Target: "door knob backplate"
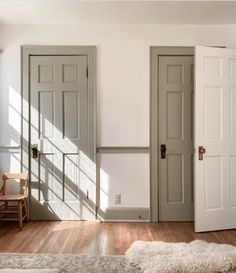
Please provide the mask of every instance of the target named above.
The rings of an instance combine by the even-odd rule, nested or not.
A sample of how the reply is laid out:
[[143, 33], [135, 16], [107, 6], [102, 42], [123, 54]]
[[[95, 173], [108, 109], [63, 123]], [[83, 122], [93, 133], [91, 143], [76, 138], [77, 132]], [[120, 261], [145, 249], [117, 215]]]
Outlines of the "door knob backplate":
[[38, 152], [39, 154], [38, 149], [38, 145], [36, 144], [33, 144], [31, 145], [32, 155], [33, 158], [38, 158]]
[[161, 159], [165, 159], [166, 157], [166, 151], [167, 149], [165, 144], [161, 144]]
[[203, 146], [199, 146], [198, 150], [199, 160], [203, 160], [203, 155], [205, 154], [206, 150]]

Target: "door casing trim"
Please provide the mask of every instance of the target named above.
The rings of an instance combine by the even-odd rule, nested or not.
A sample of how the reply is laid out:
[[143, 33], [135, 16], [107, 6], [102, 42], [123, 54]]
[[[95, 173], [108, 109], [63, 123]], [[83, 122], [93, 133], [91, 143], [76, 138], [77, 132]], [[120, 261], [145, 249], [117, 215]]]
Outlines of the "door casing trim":
[[159, 56], [194, 56], [194, 47], [176, 46], [151, 46], [150, 49], [150, 220], [153, 222], [158, 222], [159, 219], [158, 214], [159, 207], [158, 200], [159, 190], [158, 192], [159, 184], [159, 143], [159, 118], [158, 114], [159, 94], [159, 82], [158, 78], [159, 70]]
[[[95, 173], [96, 171], [96, 46], [54, 46], [22, 45], [21, 50], [21, 121], [21, 171], [31, 174], [31, 168], [30, 127], [30, 76], [29, 72], [30, 70], [30, 56], [68, 56], [79, 55], [87, 56], [88, 62], [88, 116], [88, 129], [89, 133], [88, 146], [88, 155], [93, 161], [95, 165]], [[94, 217], [95, 215], [95, 208], [96, 204], [94, 204]], [[95, 184], [96, 182], [96, 174], [95, 176]]]

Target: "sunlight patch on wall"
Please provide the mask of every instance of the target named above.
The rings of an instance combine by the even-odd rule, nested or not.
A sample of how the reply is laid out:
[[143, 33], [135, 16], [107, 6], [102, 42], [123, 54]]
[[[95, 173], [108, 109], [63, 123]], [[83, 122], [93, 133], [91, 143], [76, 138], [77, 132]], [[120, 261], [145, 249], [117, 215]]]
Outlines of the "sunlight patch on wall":
[[9, 89], [9, 110], [8, 121], [9, 125], [13, 128], [15, 133], [14, 136], [11, 137], [11, 144], [9, 145], [19, 145], [16, 135], [20, 135], [21, 131], [21, 115], [18, 109], [21, 109], [21, 98], [20, 96], [14, 88], [10, 86]]
[[108, 174], [101, 169], [100, 170], [100, 209], [104, 212], [106, 211], [109, 206], [109, 178]]

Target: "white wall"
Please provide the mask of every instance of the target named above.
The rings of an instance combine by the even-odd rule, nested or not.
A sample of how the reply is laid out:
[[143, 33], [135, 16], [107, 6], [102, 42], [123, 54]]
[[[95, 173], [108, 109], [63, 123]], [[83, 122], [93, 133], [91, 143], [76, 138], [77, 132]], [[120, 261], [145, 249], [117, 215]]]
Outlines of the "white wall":
[[[187, 26], [123, 25], [75, 26], [0, 26], [0, 48], [4, 48], [0, 58], [0, 145], [19, 145], [20, 119], [19, 120], [20, 108], [20, 45], [97, 45], [97, 102], [98, 106], [97, 119], [98, 135], [97, 146], [149, 146], [149, 50], [151, 45], [180, 46], [186, 45], [190, 46], [197, 45], [224, 45], [230, 47], [236, 47], [236, 26]], [[123, 195], [121, 207], [149, 207], [149, 158], [147, 154], [127, 154], [123, 155], [109, 154], [102, 154], [101, 159], [101, 174], [109, 176], [109, 182], [108, 200], [100, 200], [109, 207], [113, 207], [112, 198], [114, 192], [121, 192]], [[9, 156], [4, 153], [0, 153], [0, 171], [8, 169], [17, 169], [19, 162], [15, 160], [7, 160]]]

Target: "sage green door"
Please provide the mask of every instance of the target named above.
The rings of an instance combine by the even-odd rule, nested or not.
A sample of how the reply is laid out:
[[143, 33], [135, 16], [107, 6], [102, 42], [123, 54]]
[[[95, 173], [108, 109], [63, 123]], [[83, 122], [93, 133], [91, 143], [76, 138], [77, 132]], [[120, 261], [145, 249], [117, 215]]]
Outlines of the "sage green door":
[[32, 148], [31, 163], [31, 204], [30, 211], [31, 219], [36, 220], [74, 220], [89, 219], [93, 218], [93, 210], [89, 204], [91, 183], [89, 169], [90, 162], [87, 156], [88, 150], [88, 106], [87, 83], [87, 56], [32, 56], [30, 59], [30, 90], [31, 144]]
[[159, 221], [193, 221], [193, 166], [193, 113], [194, 75], [193, 71], [194, 67], [194, 60], [192, 56], [161, 56], [159, 59], [159, 147], [161, 151], [159, 159]]

